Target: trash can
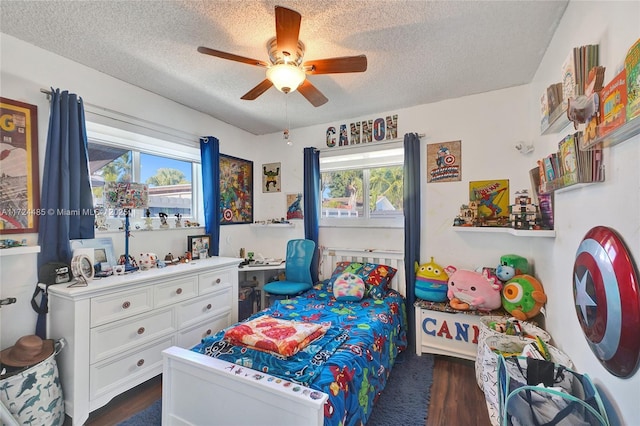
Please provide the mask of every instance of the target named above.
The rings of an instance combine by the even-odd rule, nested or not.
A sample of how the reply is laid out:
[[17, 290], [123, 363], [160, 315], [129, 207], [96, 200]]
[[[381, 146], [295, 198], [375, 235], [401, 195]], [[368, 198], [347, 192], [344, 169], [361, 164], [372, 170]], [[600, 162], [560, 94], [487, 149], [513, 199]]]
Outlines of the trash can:
[[253, 311], [255, 299], [255, 292], [253, 287], [242, 287], [239, 289], [238, 306], [238, 321], [241, 321], [247, 318], [253, 314]]
[[62, 426], [65, 420], [64, 399], [55, 357], [62, 349], [66, 343], [63, 338], [56, 341], [52, 340], [43, 340], [39, 337], [34, 335], [20, 337], [14, 346], [0, 352], [0, 363], [2, 370], [0, 377], [0, 400], [18, 424], [28, 424], [32, 426]]

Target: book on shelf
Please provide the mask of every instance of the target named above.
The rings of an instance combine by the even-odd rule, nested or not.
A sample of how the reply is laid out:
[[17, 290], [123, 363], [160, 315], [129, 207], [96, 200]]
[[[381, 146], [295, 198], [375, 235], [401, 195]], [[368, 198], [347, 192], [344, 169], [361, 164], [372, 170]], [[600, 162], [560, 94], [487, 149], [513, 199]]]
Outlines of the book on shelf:
[[595, 45], [587, 45], [573, 48], [563, 63], [561, 68], [562, 74], [562, 81], [563, 93], [562, 103], [565, 108], [569, 98], [575, 98], [585, 93], [585, 87], [587, 83], [589, 71], [594, 67], [598, 65], [599, 47], [596, 43]]
[[530, 171], [530, 177], [532, 184], [536, 183], [540, 193], [549, 193], [561, 188], [580, 183], [600, 182], [604, 180], [603, 154], [602, 148], [598, 146], [589, 150], [579, 150], [583, 133], [579, 131], [565, 137], [558, 144], [558, 151], [549, 155], [538, 161], [538, 166]]
[[620, 73], [613, 78], [600, 92], [600, 123], [597, 129], [598, 133], [598, 137], [602, 137], [626, 123], [627, 92], [626, 83], [626, 71], [624, 68]]
[[578, 179], [578, 172], [577, 174], [578, 167], [577, 152], [576, 139], [574, 135], [570, 134], [563, 139], [559, 144], [559, 151], [563, 170], [562, 174], [565, 186], [566, 185], [577, 183]]
[[549, 118], [550, 110], [548, 100], [547, 91], [544, 91], [541, 97], [540, 103], [541, 115], [541, 128], [542, 130], [546, 129], [549, 125]]
[[640, 117], [640, 38], [629, 50], [625, 59], [626, 84], [627, 88], [627, 98], [626, 117], [627, 121]]
[[577, 96], [576, 81], [575, 56], [575, 50], [573, 48], [563, 63], [561, 68], [562, 74], [562, 102], [563, 108], [566, 108], [569, 98], [574, 98]]

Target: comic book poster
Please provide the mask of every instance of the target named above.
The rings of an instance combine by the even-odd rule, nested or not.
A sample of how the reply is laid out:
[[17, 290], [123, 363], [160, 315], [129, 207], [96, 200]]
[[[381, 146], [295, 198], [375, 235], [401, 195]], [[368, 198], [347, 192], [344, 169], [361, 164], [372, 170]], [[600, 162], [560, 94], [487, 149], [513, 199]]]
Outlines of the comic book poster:
[[495, 180], [473, 181], [469, 181], [469, 198], [470, 202], [475, 202], [478, 206], [478, 217], [490, 218], [509, 217], [509, 180], [504, 179], [502, 180]]
[[427, 183], [438, 182], [461, 181], [461, 141], [452, 141], [430, 144], [427, 145]]
[[262, 193], [276, 193], [281, 191], [281, 163], [269, 163], [262, 165]]
[[287, 211], [286, 218], [287, 220], [294, 219], [304, 219], [302, 204], [302, 193], [287, 193], [286, 196]]

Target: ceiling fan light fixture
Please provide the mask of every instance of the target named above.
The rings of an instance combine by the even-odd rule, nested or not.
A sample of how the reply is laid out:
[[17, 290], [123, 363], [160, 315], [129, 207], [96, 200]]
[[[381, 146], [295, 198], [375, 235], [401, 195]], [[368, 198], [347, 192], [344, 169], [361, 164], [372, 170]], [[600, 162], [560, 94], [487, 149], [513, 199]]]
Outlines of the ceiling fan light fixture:
[[304, 71], [298, 66], [286, 64], [277, 64], [270, 67], [266, 72], [266, 76], [278, 90], [284, 93], [289, 93], [294, 91], [304, 82], [306, 75]]

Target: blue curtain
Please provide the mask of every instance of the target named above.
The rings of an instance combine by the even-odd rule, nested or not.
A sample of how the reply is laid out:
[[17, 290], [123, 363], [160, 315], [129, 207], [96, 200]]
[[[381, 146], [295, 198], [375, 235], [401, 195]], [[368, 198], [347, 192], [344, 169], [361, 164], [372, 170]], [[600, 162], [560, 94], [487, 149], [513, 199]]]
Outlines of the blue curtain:
[[211, 236], [210, 256], [219, 256], [220, 224], [220, 181], [219, 158], [219, 140], [212, 136], [208, 136], [200, 138], [201, 163], [202, 173], [204, 214], [205, 218], [205, 230], [207, 234]]
[[321, 180], [319, 162], [320, 153], [316, 148], [308, 147], [304, 149], [304, 181], [303, 186], [304, 190], [303, 197], [305, 238], [315, 242], [316, 248], [312, 262], [311, 271], [313, 282], [317, 282], [319, 277], [319, 240], [320, 196], [320, 186]]
[[[82, 99], [75, 94], [52, 88], [49, 125], [41, 194], [41, 208], [48, 213], [40, 217], [38, 241], [41, 248], [38, 258], [38, 268], [49, 262], [63, 262], [69, 264], [72, 258], [70, 239], [91, 239], [95, 237], [94, 226], [93, 201], [90, 180], [85, 119]], [[36, 327], [36, 334], [45, 339], [47, 300], [46, 292], [42, 292], [38, 321]], [[32, 303], [40, 291], [36, 290]]]
[[413, 307], [415, 300], [415, 271], [414, 267], [416, 260], [419, 264], [420, 255], [421, 213], [420, 157], [420, 138], [415, 132], [404, 135], [404, 199], [403, 203], [405, 236], [404, 240], [406, 287], [407, 310], [408, 324], [410, 329], [409, 338], [409, 348], [411, 352], [415, 352], [416, 339], [415, 320], [415, 311]]

